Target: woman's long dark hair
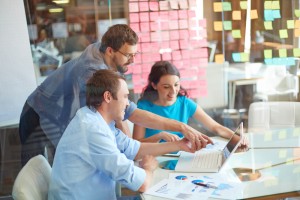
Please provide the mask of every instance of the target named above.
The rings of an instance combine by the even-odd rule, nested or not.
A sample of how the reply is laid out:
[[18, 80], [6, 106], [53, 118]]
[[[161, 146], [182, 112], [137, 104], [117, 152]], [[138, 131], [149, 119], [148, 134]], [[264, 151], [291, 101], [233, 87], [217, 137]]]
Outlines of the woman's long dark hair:
[[[144, 87], [143, 91], [139, 100], [147, 100], [151, 102], [153, 102], [157, 100], [158, 98], [158, 91], [153, 88], [151, 83], [157, 84], [162, 76], [167, 75], [175, 75], [179, 77], [180, 79], [180, 75], [179, 71], [174, 65], [167, 61], [158, 61], [152, 66], [151, 71], [148, 77], [148, 83], [146, 87]], [[183, 88], [180, 85], [180, 89], [179, 92], [177, 96], [188, 96], [187, 91]]]

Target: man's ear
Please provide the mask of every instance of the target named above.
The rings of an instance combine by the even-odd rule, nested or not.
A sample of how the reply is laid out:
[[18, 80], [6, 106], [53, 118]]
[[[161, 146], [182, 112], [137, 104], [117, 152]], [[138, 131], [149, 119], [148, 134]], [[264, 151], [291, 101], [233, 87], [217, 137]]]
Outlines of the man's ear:
[[152, 82], [151, 81], [151, 86], [156, 90], [157, 89], [156, 85]]
[[106, 50], [106, 54], [110, 56], [112, 55], [114, 51], [111, 47], [107, 47]]
[[111, 101], [112, 97], [111, 93], [109, 91], [105, 91], [103, 95], [104, 99], [105, 102], [108, 103]]

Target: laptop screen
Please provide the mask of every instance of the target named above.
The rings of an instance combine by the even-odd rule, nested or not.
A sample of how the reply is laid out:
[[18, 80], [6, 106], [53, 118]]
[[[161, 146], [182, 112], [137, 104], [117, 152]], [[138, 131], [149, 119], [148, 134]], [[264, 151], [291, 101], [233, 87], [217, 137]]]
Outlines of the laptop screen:
[[235, 151], [239, 144], [241, 140], [241, 137], [240, 140], [234, 140], [234, 135], [238, 135], [238, 136], [242, 137], [243, 131], [243, 122], [241, 122], [235, 132], [232, 136], [227, 144], [224, 148], [222, 152], [223, 152], [224, 158], [227, 159], [232, 152]]

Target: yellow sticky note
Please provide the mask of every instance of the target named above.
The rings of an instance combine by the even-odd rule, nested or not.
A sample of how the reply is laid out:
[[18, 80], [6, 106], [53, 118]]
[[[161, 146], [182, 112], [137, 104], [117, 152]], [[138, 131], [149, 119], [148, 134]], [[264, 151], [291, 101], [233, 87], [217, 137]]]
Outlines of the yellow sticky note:
[[232, 19], [235, 20], [241, 20], [241, 11], [239, 11], [235, 10], [237, 11], [232, 11]]
[[295, 20], [295, 24], [294, 27], [296, 28], [300, 28], [300, 20]]
[[272, 1], [272, 9], [275, 10], [279, 10], [280, 9], [280, 5], [279, 0], [277, 1]]
[[240, 6], [242, 10], [246, 10], [247, 8], [247, 1], [240, 1]]
[[293, 20], [287, 20], [287, 29], [294, 29], [295, 27], [295, 21]]
[[294, 47], [293, 52], [294, 57], [300, 57], [300, 49], [299, 48], [295, 48]]
[[[264, 136], [264, 141], [272, 141], [272, 132], [266, 132]], [[266, 50], [265, 49], [265, 51], [266, 51]]]
[[[287, 134], [286, 130], [281, 130], [278, 134], [278, 139], [283, 140], [281, 139], [286, 139], [287, 135]], [[284, 50], [282, 49], [281, 49], [279, 50]]]
[[257, 19], [258, 17], [258, 15], [257, 10], [251, 10], [250, 15], [252, 20], [253, 19]]
[[272, 58], [272, 50], [271, 49], [268, 49], [264, 50], [264, 58]]
[[300, 37], [300, 29], [294, 29], [294, 36], [296, 37]]
[[264, 21], [264, 24], [265, 30], [273, 30], [273, 28], [272, 21]]
[[277, 153], [279, 153], [279, 158], [286, 158], [287, 154], [287, 150], [281, 149], [283, 150], [281, 150]]
[[244, 62], [249, 62], [249, 53], [241, 53], [241, 61]]
[[281, 29], [280, 31], [279, 29], [279, 34], [280, 38], [288, 38], [288, 34], [287, 29]]
[[283, 58], [281, 57], [287, 57], [287, 50], [285, 49], [279, 49], [279, 57]]
[[231, 11], [232, 10], [231, 3], [232, 2], [222, 2], [222, 7], [223, 11]]
[[233, 38], [241, 38], [241, 31], [239, 30], [232, 30], [232, 34]]
[[264, 4], [264, 9], [271, 10], [272, 8], [272, 1], [265, 1]]
[[293, 131], [293, 136], [300, 136], [300, 128], [295, 128]]
[[295, 9], [294, 12], [296, 17], [300, 18], [300, 10], [299, 9]]
[[214, 21], [214, 30], [217, 31], [222, 31], [223, 24], [222, 21]]
[[222, 54], [216, 54], [215, 57], [215, 62], [218, 63], [224, 63], [224, 55]]
[[222, 2], [214, 2], [213, 6], [214, 12], [222, 12], [223, 10], [222, 11], [223, 6], [222, 8]]

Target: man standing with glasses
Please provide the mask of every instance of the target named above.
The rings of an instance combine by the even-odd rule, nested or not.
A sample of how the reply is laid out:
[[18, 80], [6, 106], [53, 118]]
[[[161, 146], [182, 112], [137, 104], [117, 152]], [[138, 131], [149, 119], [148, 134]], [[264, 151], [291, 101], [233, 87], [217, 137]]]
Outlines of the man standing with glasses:
[[[102, 69], [106, 69], [125, 73], [128, 69], [128, 65], [133, 63], [136, 54], [138, 53], [137, 48], [138, 36], [128, 25], [118, 24], [109, 28], [102, 38], [100, 44], [99, 42], [89, 45], [80, 57], [74, 59], [64, 64], [49, 76], [28, 98], [21, 114], [19, 128], [19, 133], [22, 145], [21, 159], [24, 166], [31, 157], [40, 154], [44, 154], [45, 147], [54, 155], [58, 143], [66, 127], [74, 116], [78, 109], [86, 105], [85, 95], [86, 91], [85, 86], [86, 82], [93, 74], [97, 70]], [[141, 110], [137, 108], [135, 103], [131, 102], [125, 112], [124, 120], [128, 119], [132, 122], [148, 128], [181, 132], [189, 139], [192, 145], [190, 150], [194, 151], [200, 147], [205, 147], [207, 143], [211, 143], [210, 139], [186, 124], [173, 120], [164, 118], [146, 111]], [[116, 123], [118, 128], [122, 130], [128, 126], [122, 121]]]

